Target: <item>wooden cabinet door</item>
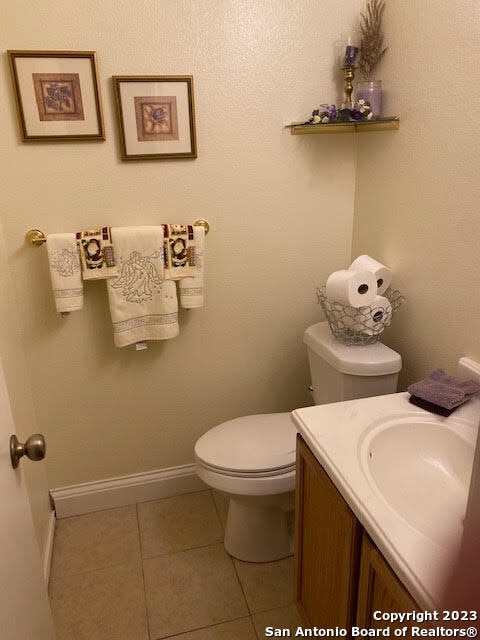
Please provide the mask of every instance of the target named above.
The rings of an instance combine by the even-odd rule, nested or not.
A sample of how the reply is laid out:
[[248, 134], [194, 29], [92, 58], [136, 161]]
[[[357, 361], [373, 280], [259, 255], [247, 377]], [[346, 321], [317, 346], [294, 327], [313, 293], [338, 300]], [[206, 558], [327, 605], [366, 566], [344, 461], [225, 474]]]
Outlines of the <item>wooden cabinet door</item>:
[[[412, 612], [420, 609], [396, 576], [367, 534], [363, 533], [357, 608], [357, 626], [363, 628], [383, 628], [390, 627], [392, 631], [396, 628], [410, 626], [408, 622], [398, 623], [375, 620], [373, 615], [375, 611], [388, 612]], [[411, 638], [408, 633], [403, 637]], [[413, 621], [412, 625], [419, 625]]]
[[353, 513], [309, 449], [299, 434], [297, 440], [297, 458], [295, 568], [296, 598], [297, 606], [307, 626], [326, 628], [338, 626], [348, 628], [354, 623], [355, 616], [361, 533], [361, 527]]

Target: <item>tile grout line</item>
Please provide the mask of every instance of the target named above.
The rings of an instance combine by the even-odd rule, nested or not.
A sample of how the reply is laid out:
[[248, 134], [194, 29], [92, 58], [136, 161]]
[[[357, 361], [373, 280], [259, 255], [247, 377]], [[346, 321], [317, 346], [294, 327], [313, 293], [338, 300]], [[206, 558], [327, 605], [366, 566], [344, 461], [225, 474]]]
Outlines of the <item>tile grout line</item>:
[[255, 623], [253, 619], [253, 614], [251, 614], [250, 617], [251, 623], [254, 630], [255, 635], [257, 639], [258, 640], [260, 640], [260, 636], [258, 634], [257, 629]]
[[190, 547], [184, 548], [177, 550], [164, 553], [159, 553], [158, 555], [150, 556], [143, 558], [143, 560], [152, 560], [158, 558], [163, 558], [174, 555], [196, 550], [199, 549], [203, 549], [211, 547], [215, 547], [219, 545], [223, 545], [223, 542], [221, 540], [213, 543], [208, 543], [197, 546]]
[[139, 544], [140, 556], [140, 560], [142, 576], [143, 591], [145, 607], [145, 613], [147, 632], [149, 640], [152, 640], [150, 629], [148, 610], [146, 593], [145, 580], [145, 574], [144, 567], [143, 554], [142, 541], [140, 533], [139, 517], [138, 508], [138, 503], [135, 504], [136, 516], [137, 529]]
[[252, 616], [243, 616], [231, 619], [220, 622], [213, 623], [213, 624], [195, 628], [187, 631], [176, 634], [166, 636], [162, 636], [158, 638], [151, 638], [151, 640], [173, 640], [187, 633], [191, 634], [192, 633], [203, 630], [212, 628], [235, 621], [248, 619]]
[[[245, 593], [234, 562], [232, 557], [230, 556], [231, 561], [244, 598], [249, 612], [249, 617], [256, 639], [260, 640], [253, 618], [253, 614], [251, 613]], [[219, 507], [215, 499], [213, 494], [213, 490], [210, 490], [211, 498], [221, 526], [223, 532], [225, 535], [225, 527], [222, 518], [220, 514]]]
[[233, 566], [234, 571], [236, 576], [241, 590], [250, 616], [254, 615], [253, 614], [248, 603], [248, 601], [240, 578], [233, 557], [229, 555], [231, 561]]
[[220, 524], [223, 534], [225, 533], [225, 529], [219, 510], [218, 506], [213, 494], [213, 490], [210, 490], [210, 494], [212, 502]]

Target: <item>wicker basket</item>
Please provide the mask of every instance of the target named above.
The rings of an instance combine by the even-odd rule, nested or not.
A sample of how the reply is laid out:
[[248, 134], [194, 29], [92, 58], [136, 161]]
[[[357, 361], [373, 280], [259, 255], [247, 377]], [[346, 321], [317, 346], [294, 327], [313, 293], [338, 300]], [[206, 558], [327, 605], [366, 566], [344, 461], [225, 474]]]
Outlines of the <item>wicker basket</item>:
[[348, 345], [365, 345], [377, 342], [381, 333], [390, 324], [393, 317], [403, 303], [405, 299], [399, 291], [388, 289], [384, 295], [389, 301], [391, 308], [385, 311], [374, 306], [364, 306], [356, 308], [328, 299], [326, 295], [326, 286], [316, 288], [317, 298], [323, 310], [334, 337]]

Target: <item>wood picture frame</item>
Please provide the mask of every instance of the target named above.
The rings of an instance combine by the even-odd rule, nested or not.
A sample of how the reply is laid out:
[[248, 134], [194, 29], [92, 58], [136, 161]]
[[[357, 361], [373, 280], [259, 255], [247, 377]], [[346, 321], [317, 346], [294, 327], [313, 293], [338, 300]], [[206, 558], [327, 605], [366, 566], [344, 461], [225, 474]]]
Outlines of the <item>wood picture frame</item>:
[[193, 84], [193, 76], [113, 76], [120, 138], [121, 160], [181, 159], [197, 157]]
[[105, 133], [95, 51], [47, 51], [7, 50], [17, 108], [20, 130], [23, 142], [51, 142], [105, 140]]

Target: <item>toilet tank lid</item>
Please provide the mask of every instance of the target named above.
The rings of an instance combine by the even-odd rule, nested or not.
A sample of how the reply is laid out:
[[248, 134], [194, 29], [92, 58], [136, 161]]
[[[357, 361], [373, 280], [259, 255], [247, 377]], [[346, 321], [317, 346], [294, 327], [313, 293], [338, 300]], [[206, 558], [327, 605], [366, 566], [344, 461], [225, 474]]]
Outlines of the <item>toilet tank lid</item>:
[[345, 374], [364, 376], [372, 376], [393, 374], [399, 372], [402, 365], [401, 356], [396, 352], [380, 342], [367, 345], [356, 345], [348, 346], [335, 339], [329, 327], [328, 322], [319, 322], [305, 329], [303, 341], [306, 345], [338, 371]]

